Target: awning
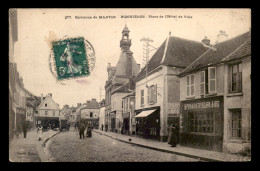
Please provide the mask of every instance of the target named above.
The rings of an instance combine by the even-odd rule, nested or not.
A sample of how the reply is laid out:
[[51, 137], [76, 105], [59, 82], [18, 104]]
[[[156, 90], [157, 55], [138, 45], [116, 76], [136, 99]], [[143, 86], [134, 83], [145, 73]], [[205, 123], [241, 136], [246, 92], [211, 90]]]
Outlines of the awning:
[[149, 110], [143, 111], [134, 117], [146, 117], [156, 111], [156, 109], [152, 110]]

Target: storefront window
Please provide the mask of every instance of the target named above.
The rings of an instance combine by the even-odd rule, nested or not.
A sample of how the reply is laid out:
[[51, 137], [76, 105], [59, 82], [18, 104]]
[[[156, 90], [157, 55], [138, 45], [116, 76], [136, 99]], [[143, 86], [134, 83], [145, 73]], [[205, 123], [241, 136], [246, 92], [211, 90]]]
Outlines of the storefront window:
[[241, 109], [233, 109], [235, 110], [231, 110], [231, 119], [232, 117], [231, 126], [231, 137], [234, 138], [241, 138], [241, 132], [242, 124], [241, 126], [242, 120], [241, 113]]
[[213, 112], [205, 113], [200, 113], [190, 112], [189, 114], [188, 112], [189, 118], [189, 124], [190, 132], [210, 133], [213, 133]]

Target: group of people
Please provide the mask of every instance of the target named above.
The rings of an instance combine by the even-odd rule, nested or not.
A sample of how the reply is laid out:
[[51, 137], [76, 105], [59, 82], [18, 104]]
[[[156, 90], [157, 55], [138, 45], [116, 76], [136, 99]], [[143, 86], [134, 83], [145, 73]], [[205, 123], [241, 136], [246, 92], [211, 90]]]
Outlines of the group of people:
[[[108, 129], [108, 124], [106, 122], [105, 126], [105, 130], [107, 133]], [[101, 126], [101, 130], [103, 131], [104, 127], [103, 123]]]
[[84, 139], [85, 136], [84, 135], [85, 129], [86, 131], [86, 137], [91, 138], [92, 136], [92, 132], [93, 126], [89, 125], [85, 126], [84, 122], [83, 124], [82, 122], [79, 127], [79, 131], [80, 139], [84, 138], [82, 139]]

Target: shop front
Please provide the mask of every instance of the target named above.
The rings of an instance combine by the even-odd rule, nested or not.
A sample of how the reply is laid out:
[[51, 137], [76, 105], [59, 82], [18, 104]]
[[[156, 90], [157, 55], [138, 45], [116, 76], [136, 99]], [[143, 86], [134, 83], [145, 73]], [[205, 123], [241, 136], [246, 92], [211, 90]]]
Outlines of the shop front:
[[110, 116], [111, 120], [111, 130], [109, 131], [115, 132], [116, 130], [116, 113], [115, 112], [111, 112]]
[[181, 119], [182, 117], [181, 126], [182, 128], [180, 132], [180, 145], [210, 150], [218, 151], [222, 151], [223, 137], [223, 125], [224, 127], [223, 120], [224, 116], [223, 103], [223, 96], [217, 96], [213, 97], [191, 100], [181, 101]]
[[160, 140], [160, 107], [152, 107], [154, 108], [149, 108], [137, 110], [135, 110], [136, 116], [135, 115], [136, 121], [136, 134], [137, 136], [141, 136], [145, 138], [152, 139]]
[[59, 128], [60, 123], [59, 118], [60, 117], [36, 117], [36, 123], [37, 127], [41, 124], [44, 130], [45, 129], [50, 129]]
[[20, 132], [22, 131], [22, 125], [25, 124], [26, 120], [26, 110], [24, 108], [16, 107], [16, 125], [15, 123], [17, 131]]
[[123, 134], [127, 134], [128, 136], [129, 132], [129, 124], [130, 120], [129, 122], [130, 114], [129, 112], [125, 112], [127, 113], [123, 113], [122, 118], [123, 116]]

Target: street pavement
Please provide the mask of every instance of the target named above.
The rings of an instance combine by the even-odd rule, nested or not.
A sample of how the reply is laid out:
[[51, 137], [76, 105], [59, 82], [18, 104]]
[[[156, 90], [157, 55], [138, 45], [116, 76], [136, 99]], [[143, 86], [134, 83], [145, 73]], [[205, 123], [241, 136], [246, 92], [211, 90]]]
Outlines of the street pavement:
[[93, 136], [90, 138], [79, 139], [78, 131], [72, 131], [63, 132], [48, 141], [46, 148], [52, 157], [52, 161], [59, 162], [172, 162], [193, 161], [197, 161], [199, 160], [172, 154], [149, 149], [126, 143], [122, 142], [100, 134], [93, 131]]
[[43, 132], [42, 140], [38, 142], [38, 138], [37, 129], [33, 129], [29, 131], [28, 130], [27, 136], [25, 139], [21, 133], [19, 136], [19, 138], [15, 137], [9, 141], [9, 161], [12, 162], [39, 162], [48, 161], [48, 155], [43, 145], [46, 140], [60, 132], [50, 130], [46, 132]]
[[[126, 143], [140, 146], [144, 148], [147, 148], [165, 152], [182, 156], [184, 156], [200, 160], [201, 161], [225, 162], [244, 162], [251, 161], [251, 157], [247, 157], [228, 153], [213, 151], [206, 150], [194, 148], [185, 147], [183, 146], [177, 145], [177, 147], [172, 147], [166, 142], [159, 142], [155, 140], [146, 139], [134, 136], [124, 135], [112, 132], [107, 132], [96, 129], [93, 130], [98, 133]], [[131, 139], [131, 141], [128, 140]]]

